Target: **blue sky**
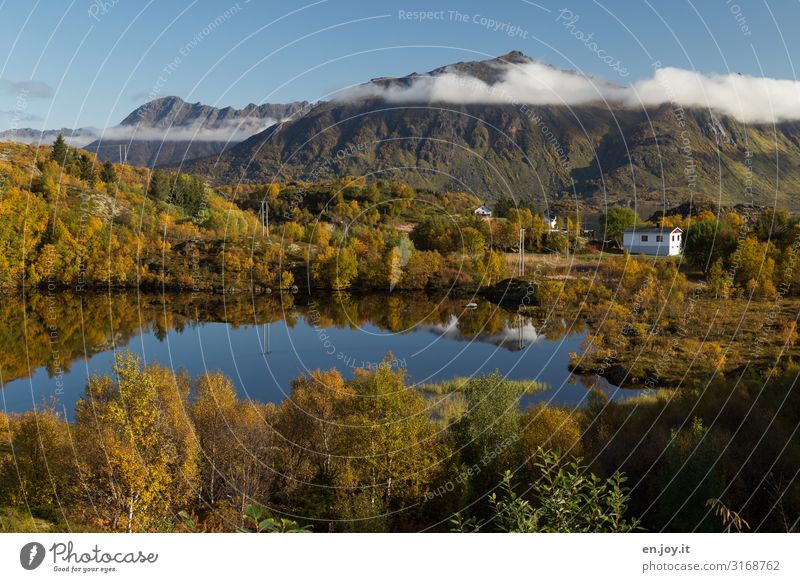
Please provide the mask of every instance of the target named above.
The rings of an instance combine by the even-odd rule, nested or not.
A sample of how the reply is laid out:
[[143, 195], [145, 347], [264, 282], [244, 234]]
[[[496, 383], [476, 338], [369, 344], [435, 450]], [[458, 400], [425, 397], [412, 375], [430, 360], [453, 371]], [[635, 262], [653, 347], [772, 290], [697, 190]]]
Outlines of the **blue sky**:
[[[441, 2], [437, 1], [357, 2], [353, 0], [223, 1], [44, 0], [25, 2], [0, 0], [0, 130], [11, 126], [44, 128], [114, 125], [138, 105], [152, 97], [173, 95], [218, 106], [324, 98], [331, 91], [375, 77], [421, 72], [452, 62], [492, 57], [515, 49], [561, 68], [574, 69], [624, 84], [652, 75], [653, 62], [710, 73], [734, 72], [794, 80], [800, 42], [795, 30], [800, 20], [800, 1], [717, 0], [688, 2], [683, 0], [613, 1], [570, 0], [557, 2], [516, 0]], [[618, 63], [612, 67], [577, 36], [591, 34], [606, 60]], [[405, 15], [417, 11], [437, 11], [433, 19], [421, 21]]]

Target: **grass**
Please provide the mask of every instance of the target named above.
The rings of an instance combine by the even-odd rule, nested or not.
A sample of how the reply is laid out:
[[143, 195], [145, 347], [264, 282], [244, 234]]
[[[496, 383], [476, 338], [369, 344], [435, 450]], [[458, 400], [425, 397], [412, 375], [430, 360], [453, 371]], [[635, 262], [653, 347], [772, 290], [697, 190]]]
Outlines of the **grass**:
[[[434, 383], [419, 384], [417, 387], [429, 402], [431, 417], [439, 426], [441, 430], [445, 430], [451, 425], [460, 419], [467, 411], [467, 404], [463, 392], [465, 386], [469, 381], [470, 377], [457, 377]], [[518, 388], [520, 395], [541, 392], [549, 389], [549, 384], [535, 380], [503, 380]]]
[[9, 507], [0, 507], [0, 532], [6, 533], [35, 532], [40, 533], [52, 531], [57, 529], [54, 524], [44, 519], [35, 517], [18, 509]]
[[[421, 384], [416, 387], [424, 394], [431, 395], [442, 395], [462, 392], [465, 386], [469, 381], [470, 377], [454, 377], [454, 378], [434, 383]], [[520, 394], [531, 394], [543, 391], [549, 389], [549, 384], [535, 380], [503, 380], [518, 387]]]
[[451, 425], [459, 420], [467, 411], [467, 407], [466, 400], [461, 393], [455, 392], [442, 395], [431, 395], [427, 397], [430, 407], [431, 418], [438, 426], [440, 430], [447, 430]]

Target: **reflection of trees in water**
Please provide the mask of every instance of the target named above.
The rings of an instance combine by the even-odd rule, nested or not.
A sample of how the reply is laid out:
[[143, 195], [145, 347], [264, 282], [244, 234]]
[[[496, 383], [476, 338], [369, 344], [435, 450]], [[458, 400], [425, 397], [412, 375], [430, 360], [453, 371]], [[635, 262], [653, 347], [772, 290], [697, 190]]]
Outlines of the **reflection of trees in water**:
[[[172, 330], [179, 333], [200, 323], [225, 322], [235, 328], [284, 321], [289, 328], [295, 327], [299, 317], [319, 327], [358, 328], [371, 324], [382, 330], [397, 333], [426, 328], [446, 329], [454, 323], [460, 337], [466, 339], [496, 336], [521, 325], [530, 326], [533, 320], [526, 318], [522, 324], [518, 315], [485, 301], [480, 302], [476, 310], [464, 310], [464, 300], [430, 296], [424, 293], [368, 294], [364, 295], [319, 293], [307, 298], [290, 295], [252, 295], [144, 294], [122, 293], [87, 295], [63, 293], [54, 297], [43, 294], [31, 294], [24, 297], [5, 295], [0, 302], [0, 315], [4, 324], [0, 330], [0, 363], [4, 383], [24, 376], [44, 365], [51, 376], [68, 371], [74, 360], [126, 345], [136, 334], [151, 332], [162, 342]], [[558, 322], [537, 328], [547, 337], [564, 335], [566, 328]]]
[[[67, 372], [74, 360], [126, 345], [132, 337], [142, 332], [152, 332], [162, 342], [170, 331], [182, 332], [188, 327], [204, 322], [225, 321], [234, 326], [275, 321], [283, 318], [282, 309], [292, 310], [293, 296], [247, 298], [239, 297], [175, 295], [117, 294], [78, 295], [63, 293], [54, 297], [41, 294], [29, 294], [24, 297], [4, 295], [0, 304], [0, 317], [4, 323], [0, 331], [0, 364], [4, 383], [23, 376], [44, 365], [52, 377], [61, 370]], [[287, 320], [292, 323], [291, 315]]]
[[97, 296], [87, 300], [71, 294], [60, 294], [54, 298], [46, 295], [32, 294], [23, 297], [4, 295], [0, 304], [0, 317], [4, 323], [0, 330], [0, 363], [4, 382], [27, 375], [29, 371], [45, 365], [51, 375], [57, 374], [59, 367], [66, 372], [73, 360], [83, 355], [85, 345], [89, 355], [108, 349], [112, 343], [111, 324], [113, 320], [115, 340], [119, 344], [123, 344], [138, 330], [139, 316], [130, 299], [119, 296]]

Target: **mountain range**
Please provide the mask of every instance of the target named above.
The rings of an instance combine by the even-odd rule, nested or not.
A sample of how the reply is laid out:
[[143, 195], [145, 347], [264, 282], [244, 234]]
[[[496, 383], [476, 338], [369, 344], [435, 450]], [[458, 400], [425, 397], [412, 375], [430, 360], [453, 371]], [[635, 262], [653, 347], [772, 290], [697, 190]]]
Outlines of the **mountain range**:
[[31, 144], [36, 143], [47, 144], [51, 144], [59, 134], [62, 134], [67, 142], [74, 147], [82, 147], [94, 141], [99, 131], [98, 128], [86, 127], [77, 129], [65, 128], [46, 130], [38, 130], [31, 128], [19, 128], [0, 131], [0, 141], [7, 141]]
[[[220, 157], [195, 159], [183, 165], [182, 170], [205, 175], [216, 182], [308, 180], [365, 174], [374, 179], [401, 179], [416, 187], [437, 190], [465, 190], [488, 202], [506, 195], [540, 204], [576, 198], [597, 205], [625, 201], [678, 203], [701, 196], [725, 204], [779, 205], [800, 210], [800, 123], [754, 124], [711, 110], [664, 103], [644, 107], [587, 99], [576, 104], [527, 104], [515, 101], [514, 88], [505, 80], [507, 68], [534, 65], [540, 75], [559, 74], [569, 82], [577, 73], [552, 69], [516, 51], [494, 59], [453, 64], [423, 74], [415, 73], [401, 78], [375, 78], [340, 98], [318, 103], [305, 114], [265, 130], [226, 150]], [[462, 98], [480, 91], [487, 95], [486, 100]], [[616, 86], [605, 84], [612, 92]]]
[[[514, 51], [498, 58], [457, 63], [403, 77], [381, 77], [342, 91], [326, 102], [252, 105], [239, 110], [187, 103], [176, 96], [157, 99], [138, 107], [117, 126], [103, 130], [80, 129], [82, 136], [98, 138], [83, 146], [100, 158], [151, 166], [160, 165], [202, 175], [216, 183], [257, 182], [328, 179], [349, 175], [365, 175], [370, 179], [399, 179], [421, 189], [469, 191], [487, 202], [507, 195], [539, 204], [578, 199], [597, 206], [609, 202], [665, 203], [671, 205], [702, 198], [725, 204], [775, 205], [800, 210], [800, 121], [781, 118], [772, 123], [734, 116], [728, 108], [687, 106], [664, 99], [630, 103], [631, 88], [561, 70]], [[548, 82], [562, 89], [555, 97], [547, 95]], [[16, 130], [17, 138], [29, 130]]]
[[0, 132], [0, 140], [50, 144], [60, 132], [71, 144], [97, 154], [99, 159], [152, 167], [157, 165], [177, 163], [198, 157], [218, 155], [227, 148], [268, 127], [297, 114], [309, 105], [305, 102], [294, 102], [286, 104], [251, 104], [241, 109], [230, 107], [219, 108], [199, 103], [188, 103], [178, 97], [170, 96], [150, 101], [137, 108], [122, 120], [119, 125], [103, 129], [91, 128], [67, 129], [39, 131], [27, 128]]

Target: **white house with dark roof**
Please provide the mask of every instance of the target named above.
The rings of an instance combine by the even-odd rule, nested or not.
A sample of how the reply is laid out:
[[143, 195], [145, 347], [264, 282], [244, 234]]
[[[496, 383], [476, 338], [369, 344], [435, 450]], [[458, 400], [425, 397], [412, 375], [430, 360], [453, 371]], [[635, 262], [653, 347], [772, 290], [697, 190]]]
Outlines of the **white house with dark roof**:
[[491, 209], [484, 205], [480, 206], [474, 210], [474, 214], [485, 217], [491, 217], [492, 213]]
[[672, 256], [681, 254], [683, 230], [677, 227], [657, 227], [653, 228], [645, 227], [632, 227], [625, 229], [623, 236], [623, 247], [632, 254], [641, 254], [665, 256]]

